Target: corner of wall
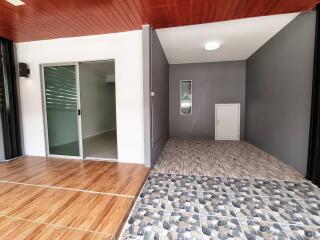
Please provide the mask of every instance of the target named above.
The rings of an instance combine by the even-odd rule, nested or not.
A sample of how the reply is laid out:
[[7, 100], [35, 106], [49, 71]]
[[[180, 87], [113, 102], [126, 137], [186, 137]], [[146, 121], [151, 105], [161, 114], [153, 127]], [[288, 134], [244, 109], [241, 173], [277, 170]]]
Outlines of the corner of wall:
[[151, 138], [151, 131], [150, 127], [151, 127], [150, 119], [151, 115], [150, 108], [150, 26], [148, 25], [143, 25], [142, 28], [142, 44], [143, 66], [143, 106], [144, 118], [143, 116], [144, 122], [144, 163], [146, 167], [151, 167], [151, 144], [150, 140]]

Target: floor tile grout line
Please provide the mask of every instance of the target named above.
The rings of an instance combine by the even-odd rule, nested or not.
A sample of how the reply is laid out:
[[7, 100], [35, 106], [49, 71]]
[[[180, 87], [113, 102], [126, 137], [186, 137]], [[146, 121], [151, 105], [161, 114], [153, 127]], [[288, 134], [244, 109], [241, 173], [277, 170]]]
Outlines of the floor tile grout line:
[[[246, 238], [247, 238], [244, 231], [242, 227], [241, 221], [251, 221], [259, 223], [260, 222], [264, 222], [272, 224], [278, 224], [281, 228], [285, 234], [288, 239], [290, 239], [289, 235], [286, 232], [283, 228], [282, 225], [297, 226], [307, 226], [309, 225], [295, 224], [285, 223], [279, 222], [278, 218], [277, 221], [277, 222], [261, 220], [257, 220], [246, 218], [239, 218], [239, 217], [236, 211], [235, 210], [236, 217], [240, 225], [240, 227]], [[269, 210], [271, 210], [270, 208], [263, 198], [264, 197], [259, 196], [262, 200], [265, 205], [266, 205]], [[227, 193], [227, 194], [229, 198], [229, 193]], [[268, 197], [269, 199], [269, 196], [265, 196]], [[271, 195], [270, 197], [272, 197]], [[312, 226], [311, 224], [310, 226]], [[230, 200], [231, 202], [231, 199]]]
[[202, 230], [203, 226], [202, 220], [200, 212], [200, 205], [199, 207], [199, 214], [198, 212], [200, 226], [200, 230], [202, 238], [203, 240], [204, 238], [204, 234]]
[[[259, 193], [258, 191], [257, 194], [249, 194], [242, 192], [238, 192], [232, 191], [232, 193], [230, 193], [231, 191], [230, 192], [226, 191], [227, 192], [234, 195], [241, 194], [250, 196], [254, 196], [267, 197], [271, 195], [264, 195], [260, 194]], [[271, 181], [280, 181], [278, 180], [257, 179], [237, 178], [233, 178], [233, 179], [242, 180], [254, 180]], [[290, 195], [289, 191], [288, 193], [290, 197], [284, 197], [277, 195], [272, 195], [270, 196], [272, 197], [276, 197], [284, 199], [294, 199], [295, 197]], [[173, 189], [179, 189], [180, 188], [179, 187], [162, 187], [160, 188]], [[182, 189], [193, 191], [193, 190], [187, 189], [182, 187], [180, 187]], [[203, 191], [202, 192], [210, 191], [214, 191], [212, 190], [202, 190]], [[250, 185], [249, 188], [253, 191], [254, 191]], [[221, 178], [223, 182], [224, 177], [218, 177]], [[152, 180], [147, 180], [147, 182], [150, 182]], [[201, 191], [201, 190], [194, 190], [195, 191]], [[297, 198], [300, 199], [304, 199], [302, 198]], [[301, 182], [305, 182], [307, 181], [303, 181]], [[181, 174], [176, 174], [179, 175]], [[184, 175], [187, 176], [189, 175]], [[302, 181], [297, 181], [300, 182]], [[227, 188], [226, 185], [225, 187]], [[215, 176], [214, 178], [216, 178]]]
[[105, 195], [116, 196], [128, 198], [134, 198], [134, 196], [130, 195], [119, 194], [113, 193], [103, 192], [99, 192], [87, 190], [70, 188], [55, 186], [44, 185], [38, 184], [23, 183], [10, 181], [2, 180], [0, 180], [0, 183], [4, 183], [21, 185], [38, 187], [54, 189], [66, 190], [71, 191], [76, 191], [80, 192], [96, 194]]
[[[298, 199], [294, 199], [307, 213], [307, 214], [313, 218], [315, 217], [299, 202], [299, 199], [297, 200]], [[305, 199], [300, 199], [300, 200], [304, 200]]]
[[288, 239], [290, 239], [290, 237], [288, 233], [286, 232], [281, 223], [279, 223], [279, 225], [282, 230], [285, 234]]
[[[304, 226], [317, 226], [315, 225], [307, 225], [295, 223], [289, 223], [281, 222], [276, 218], [277, 221], [276, 222], [272, 221], [268, 221], [262, 220], [263, 221], [258, 220], [254, 220], [247, 218], [240, 218], [238, 219], [245, 220], [251, 220], [257, 222], [263, 222], [274, 223], [286, 225]], [[296, 199], [292, 198], [284, 198], [276, 196], [272, 196], [266, 195], [268, 196], [263, 196], [263, 197], [259, 195], [248, 195], [251, 196], [256, 196], [260, 197], [265, 205], [267, 206], [268, 210], [270, 210], [272, 211], [269, 206], [265, 201], [264, 198], [275, 198], [289, 200], [293, 200], [297, 201], [299, 205], [301, 205]], [[304, 208], [308, 213], [308, 214], [312, 216], [308, 211]], [[232, 194], [228, 193], [228, 197]], [[235, 195], [237, 194], [233, 194], [231, 195]]]
[[[313, 218], [315, 217], [308, 211], [308, 210], [303, 207], [297, 199], [293, 198], [289, 198], [289, 199], [287, 198], [286, 200], [288, 199], [288, 200], [293, 200], [297, 202], [299, 206], [301, 206], [302, 207], [305, 212], [306, 210], [307, 215], [308, 215]], [[315, 225], [311, 225], [307, 224], [309, 225], [301, 224], [289, 224], [289, 223], [286, 225], [294, 225], [309, 226], [317, 226]], [[279, 197], [268, 196], [269, 200], [271, 198], [278, 198], [279, 200]], [[285, 223], [279, 222], [278, 218], [277, 220], [279, 224], [285, 224], [287, 223]], [[271, 211], [272, 211], [268, 204], [265, 203]], [[265, 202], [263, 198], [261, 196], [261, 199]], [[319, 225], [318, 227], [320, 227]]]
[[[263, 196], [272, 196], [281, 198], [292, 199], [297, 197], [292, 196], [286, 189], [284, 189], [290, 197], [283, 197], [279, 195], [265, 195], [260, 193], [256, 190], [254, 188], [256, 187], [250, 186], [249, 187], [252, 191], [252, 192], [256, 191], [258, 193], [256, 194], [248, 194], [244, 192], [237, 192], [233, 191], [231, 192], [237, 193], [249, 195], [254, 196], [258, 196], [256, 195]], [[178, 187], [167, 187], [163, 186], [160, 188], [175, 189], [180, 188]], [[208, 191], [215, 191], [213, 190], [208, 189], [205, 189], [201, 190], [196, 190], [199, 191], [205, 192]], [[237, 180], [249, 180], [247, 179], [242, 179], [238, 178]], [[278, 181], [276, 180], [264, 180], [267, 181]], [[250, 185], [254, 185], [253, 184], [250, 180]], [[193, 185], [200, 185], [195, 182], [196, 184]], [[298, 199], [303, 199], [305, 198], [296, 198]], [[152, 180], [150, 179], [151, 180], [146, 180], [149, 182]], [[261, 180], [259, 179], [253, 179], [256, 180]], [[185, 187], [180, 187], [181, 189]], [[224, 187], [227, 189], [227, 186]], [[284, 187], [282, 186], [281, 186], [282, 188]], [[223, 179], [222, 181], [224, 182]], [[185, 189], [188, 190], [190, 189]]]
[[175, 212], [182, 213], [190, 214], [194, 214], [202, 216], [210, 216], [218, 218], [233, 219], [242, 220], [240, 221], [247, 220], [248, 220], [256, 222], [275, 223], [279, 224], [297, 226], [309, 226], [318, 227], [315, 225], [308, 225], [298, 224], [279, 222], [263, 220], [256, 220], [248, 218], [242, 218], [235, 216], [224, 216], [218, 215], [214, 213], [200, 213], [186, 212], [182, 210], [166, 210], [159, 208], [155, 208], [150, 206], [144, 205], [139, 205], [136, 207], [140, 207], [146, 209], [151, 209], [159, 211], [163, 211], [167, 213]]
[[[244, 194], [242, 195], [251, 196], [256, 196], [260, 197], [265, 205], [267, 206], [268, 210], [270, 210], [272, 211], [269, 206], [265, 201], [264, 198], [275, 198], [289, 200], [295, 200], [300, 205], [301, 205], [294, 197], [290, 198], [285, 198], [278, 196], [267, 195], [263, 196], [259, 195], [250, 195]], [[276, 222], [272, 221], [267, 221], [263, 220], [262, 222], [276, 223], [281, 224], [292, 225], [305, 226], [307, 225], [297, 224], [293, 224], [281, 222], [276, 218], [277, 221]], [[237, 196], [236, 195], [238, 194], [231, 194], [228, 192], [227, 191], [228, 197], [231, 195]], [[309, 213], [308, 214], [312, 216], [306, 209], [302, 206], [304, 210], [305, 210]], [[244, 218], [243, 220], [250, 220], [252, 219], [248, 219]], [[251, 220], [254, 221], [259, 222], [261, 221], [255, 220]], [[314, 225], [308, 225], [311, 226], [316, 226]], [[241, 219], [243, 218], [238, 218]]]
[[[236, 216], [221, 216], [217, 215], [214, 213], [209, 213], [205, 214], [197, 213], [187, 212], [180, 210], [165, 210], [160, 208], [156, 208], [145, 205], [140, 205], [139, 207], [146, 209], [153, 209], [157, 211], [163, 210], [166, 214], [167, 213], [178, 212], [176, 213], [194, 214], [199, 215], [201, 219], [201, 217], [211, 216], [216, 218], [229, 219], [237, 219], [239, 223], [242, 221], [249, 221], [258, 222], [256, 223], [262, 222], [266, 223], [282, 225], [289, 226], [312, 227], [318, 227], [319, 226], [313, 225], [295, 224], [293, 223], [273, 221], [259, 220], [252, 219], [248, 218], [242, 218], [238, 217], [236, 211], [235, 212]], [[244, 232], [241, 227], [241, 231], [242, 230], [244, 234]]]
[[[273, 213], [272, 209], [270, 207], [266, 202], [264, 199], [264, 197], [260, 197], [265, 205], [267, 206], [268, 210], [269, 210]], [[277, 221], [276, 224], [277, 222], [280, 226], [281, 221], [280, 223], [279, 220], [276, 216], [274, 216]], [[272, 196], [269, 197], [270, 196], [266, 196], [269, 198], [268, 199], [272, 198]]]
[[68, 229], [81, 231], [86, 232], [94, 233], [95, 234], [108, 235], [113, 236], [113, 234], [109, 233], [105, 232], [107, 233], [97, 231], [87, 230], [87, 229], [64, 226], [59, 224], [48, 223], [34, 220], [33, 220], [21, 218], [7, 215], [3, 214], [0, 214], [0, 217], [4, 217], [12, 219], [21, 221], [25, 221], [34, 223], [46, 225], [60, 228], [64, 228]]
[[167, 202], [169, 201], [168, 197], [169, 199], [169, 189], [168, 187], [167, 198], [165, 201], [165, 206], [164, 211], [162, 224], [161, 229], [161, 234], [160, 239], [162, 240], [163, 235], [164, 237], [164, 232], [163, 225], [165, 221], [166, 214], [165, 214], [167, 211]]
[[[241, 224], [241, 222], [239, 218], [236, 210], [235, 207], [234, 207], [232, 202], [228, 193], [226, 193], [227, 196], [232, 206], [236, 216], [236, 218], [239, 224], [240, 228], [240, 229], [242, 232], [245, 238], [246, 240], [247, 238]], [[226, 186], [223, 178], [221, 176], [222, 183], [225, 188], [226, 188]]]
[[151, 171], [150, 171], [147, 176], [145, 181], [139, 193], [136, 198], [129, 215], [128, 216], [126, 221], [123, 227], [119, 236], [119, 239], [121, 239], [123, 235], [126, 228], [127, 223], [128, 219], [132, 216], [133, 211], [136, 207], [138, 202], [138, 200], [146, 185], [148, 181], [149, 177], [151, 173]]
[[[162, 224], [162, 226], [165, 220], [166, 213], [170, 213], [175, 212], [190, 215], [194, 214], [198, 215], [199, 218], [200, 228], [202, 238], [203, 240], [203, 234], [201, 228], [202, 227], [201, 223], [201, 219], [200, 212], [198, 213], [187, 212], [177, 209], [179, 210], [169, 210], [168, 211], [167, 206], [169, 204], [165, 204], [165, 209], [159, 208], [155, 208], [152, 206], [144, 206], [142, 203], [141, 206], [142, 208], [151, 209], [155, 209], [153, 210], [158, 211], [162, 210], [164, 212]], [[173, 188], [159, 187], [159, 189], [168, 189], [166, 203], [170, 200], [168, 198], [169, 192], [169, 190]], [[192, 191], [196, 191], [196, 197], [198, 201], [198, 209], [200, 210], [199, 202], [199, 198], [198, 191], [196, 190], [190, 190]], [[148, 177], [141, 191], [142, 192], [144, 190], [145, 186], [150, 180], [148, 180], [149, 176]], [[161, 234], [160, 239], [162, 239], [164, 228], [163, 230], [163, 226], [161, 229]], [[135, 205], [138, 204], [138, 198], [135, 204]], [[132, 210], [130, 214], [131, 216], [132, 212]], [[179, 188], [182, 190], [185, 190], [183, 189]], [[140, 196], [141, 193], [138, 195]], [[134, 208], [131, 209], [134, 210]], [[170, 187], [170, 184], [169, 185]]]
[[228, 178], [239, 179], [256, 180], [263, 180], [272, 181], [289, 182], [306, 182], [310, 183], [320, 190], [320, 188], [319, 188], [313, 184], [310, 180], [304, 178], [300, 180], [284, 179], [277, 179], [269, 178], [271, 179], [265, 178], [257, 178], [259, 177], [253, 178], [249, 178], [247, 177], [243, 178], [230, 176], [214, 175], [206, 175], [194, 174], [176, 173], [163, 172], [157, 171], [154, 169], [150, 171], [153, 173], [157, 173], [171, 175], [180, 175], [187, 176], [204, 177], [208, 177], [215, 178], [213, 177]]
[[199, 218], [200, 230], [200, 234], [201, 232], [202, 239], [204, 239], [203, 231], [202, 230], [202, 225], [203, 227], [200, 213], [200, 207], [199, 194], [197, 186], [197, 184], [195, 184], [196, 189], [197, 187], [196, 193], [196, 197], [198, 210], [199, 212], [197, 214]]
[[[192, 175], [191, 176], [195, 176], [195, 183], [189, 185], [194, 185], [195, 189], [188, 189], [185, 187], [172, 187], [169, 183], [169, 187], [163, 186], [157, 189], [168, 189], [168, 191], [174, 189], [180, 189], [183, 191], [196, 191], [197, 195], [198, 205], [200, 211], [199, 194], [201, 192], [208, 192], [219, 195], [226, 194], [231, 203], [230, 195], [237, 195], [238, 192], [216, 192], [212, 190], [204, 189], [199, 189], [199, 185], [197, 182], [198, 176]], [[208, 213], [208, 214], [195, 213], [176, 210], [169, 211], [166, 207], [167, 206], [165, 203], [165, 209], [159, 208], [155, 208], [155, 207], [141, 204], [143, 208], [158, 210], [162, 210], [168, 213], [173, 212], [177, 212], [191, 214], [198, 214], [200, 221], [200, 227], [202, 227], [201, 217], [206, 216], [212, 216], [218, 218], [220, 217], [228, 219], [234, 219], [234, 217], [220, 216], [213, 214]], [[246, 221], [250, 220], [256, 222], [268, 222], [272, 224], [277, 224], [281, 226], [281, 228], [287, 237], [289, 236], [282, 227], [283, 225], [290, 226], [299, 226], [303, 227], [306, 226], [310, 226], [317, 227], [312, 225], [294, 224], [281, 222], [253, 220], [248, 218], [239, 218], [235, 210], [236, 218], [240, 225], [242, 233], [244, 233], [240, 221]], [[283, 199], [293, 200], [297, 201], [297, 199], [293, 197], [289, 198], [282, 197], [277, 195], [273, 196], [274, 195], [263, 195], [258, 192], [255, 194], [247, 194], [240, 191], [238, 194], [248, 196], [257, 196], [262, 199], [263, 203], [266, 205], [268, 210], [271, 210], [262, 197], [268, 197], [266, 198], [273, 197]], [[152, 184], [152, 180], [148, 177], [144, 185], [143, 190], [148, 183], [148, 187], [156, 189]], [[253, 178], [254, 179], [242, 178], [248, 180], [251, 185], [253, 180], [277, 181], [280, 180], [261, 179]], [[222, 179], [222, 184], [226, 189], [225, 182], [226, 177], [217, 177]], [[169, 174], [172, 175], [181, 175], [183, 174]], [[295, 181], [304, 183], [305, 181]], [[156, 172], [150, 172], [149, 177], [152, 173]], [[169, 180], [164, 180], [164, 183], [168, 181]], [[252, 187], [248, 187], [253, 191]], [[190, 176], [190, 175], [182, 175], [184, 176]], [[243, 179], [241, 178], [234, 178], [237, 179]], [[202, 230], [201, 232], [202, 236], [203, 236]], [[159, 174], [164, 174], [163, 172]], [[160, 230], [163, 231], [163, 229]], [[291, 182], [293, 181], [288, 181]], [[170, 179], [169, 182], [170, 183]]]

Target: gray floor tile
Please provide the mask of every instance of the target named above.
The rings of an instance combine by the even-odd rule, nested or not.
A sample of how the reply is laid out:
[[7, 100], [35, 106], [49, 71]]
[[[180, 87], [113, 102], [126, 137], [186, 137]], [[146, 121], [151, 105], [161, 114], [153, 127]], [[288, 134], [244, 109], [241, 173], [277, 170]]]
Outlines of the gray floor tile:
[[166, 174], [151, 172], [146, 183], [146, 187], [147, 186], [157, 187], [164, 188], [162, 187], [169, 188], [170, 184], [171, 176], [171, 174]]
[[258, 195], [258, 193], [252, 189], [251, 188], [251, 184], [249, 180], [247, 179], [228, 178], [223, 178], [224, 183], [226, 191], [229, 193], [235, 194], [239, 194], [254, 195]]
[[144, 188], [140, 194], [137, 201], [137, 205], [140, 205], [146, 207], [159, 208], [164, 210], [166, 205], [168, 194], [168, 189], [166, 188], [160, 188], [156, 186], [155, 187], [149, 186], [148, 186]]
[[270, 239], [281, 240], [288, 239], [285, 233], [281, 227], [280, 224], [276, 223], [268, 222], [258, 222], [250, 220], [239, 220], [247, 240], [259, 240]]
[[238, 218], [241, 219], [248, 219], [258, 221], [268, 221], [275, 222], [277, 221], [271, 210], [270, 210], [264, 202], [261, 197], [257, 196], [235, 195], [229, 195], [230, 199], [231, 200], [236, 212]]
[[298, 199], [297, 202], [303, 207], [315, 218], [318, 223], [319, 224], [316, 224], [320, 226], [320, 200], [306, 199]]
[[320, 238], [320, 229], [319, 227], [311, 226], [290, 225], [282, 225], [282, 227], [290, 239], [291, 240], [319, 240]]
[[203, 239], [221, 239], [223, 240], [230, 239], [234, 240], [245, 239], [245, 237], [241, 229], [239, 222], [236, 218], [227, 218], [212, 216], [207, 216], [201, 215], [202, 231], [203, 235]]
[[279, 222], [284, 223], [290, 224], [311, 225], [320, 225], [318, 224], [316, 219], [301, 206], [296, 200], [292, 199], [287, 199], [272, 197], [264, 197], [263, 199], [272, 211]]
[[273, 239], [281, 240], [290, 237], [291, 240], [320, 240], [320, 199], [319, 190], [308, 182], [297, 182], [251, 179], [243, 179], [214, 177], [172, 174], [151, 173], [123, 230], [122, 239], [181, 239], [185, 240], [198, 239], [231, 239], [235, 240], [242, 239], [252, 240]]
[[305, 181], [298, 182], [290, 181], [280, 181], [281, 185], [286, 189], [288, 193], [296, 199], [319, 199], [320, 194], [320, 190], [315, 187], [314, 185], [309, 182]]
[[227, 194], [221, 194], [210, 192], [199, 192], [199, 202], [200, 214], [211, 215], [219, 216], [224, 217], [236, 217], [235, 211], [233, 206]]
[[197, 190], [197, 183], [196, 176], [192, 175], [185, 175], [173, 174], [171, 175], [170, 184], [170, 188], [175, 189], [196, 190]]
[[222, 193], [226, 192], [224, 185], [221, 178], [219, 177], [197, 176], [197, 185], [198, 191], [210, 191], [215, 192]]
[[177, 211], [190, 212], [199, 213], [199, 203], [197, 193], [197, 191], [191, 191], [180, 189], [169, 189], [168, 196], [168, 200], [166, 203], [166, 210], [171, 211]]
[[163, 225], [162, 238], [163, 240], [180, 239], [191, 239], [198, 240], [202, 239], [202, 236], [200, 223], [200, 219], [198, 214], [179, 212], [166, 212], [165, 215]]
[[160, 210], [152, 209], [148, 208], [137, 207], [132, 210], [131, 216], [129, 218], [122, 236], [122, 239], [152, 239], [156, 240], [161, 238], [163, 219], [164, 221], [164, 210]]
[[259, 196], [273, 196], [285, 198], [291, 198], [294, 196], [290, 195], [290, 192], [285, 189], [278, 181], [272, 180], [264, 180], [252, 179], [254, 180], [250, 180], [251, 184], [251, 189], [259, 194]]

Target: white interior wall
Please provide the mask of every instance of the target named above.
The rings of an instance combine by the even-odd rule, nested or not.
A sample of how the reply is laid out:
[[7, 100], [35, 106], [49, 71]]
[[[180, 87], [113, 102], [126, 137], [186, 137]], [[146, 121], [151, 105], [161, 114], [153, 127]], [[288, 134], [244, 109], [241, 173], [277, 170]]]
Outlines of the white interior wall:
[[20, 78], [20, 90], [23, 131], [25, 152], [27, 155], [40, 156], [46, 156], [45, 144], [44, 125], [44, 119], [42, 105], [42, 100], [40, 70], [40, 64], [50, 63], [71, 62], [79, 62], [102, 60], [115, 59], [116, 91], [116, 116], [117, 120], [118, 162], [144, 163], [143, 128], [143, 89], [142, 66], [142, 37], [141, 30], [133, 31], [120, 33], [101, 35], [29, 42], [21, 43], [16, 44], [17, 50], [18, 61], [28, 63], [31, 72], [29, 79]]
[[[80, 79], [81, 99], [82, 121], [82, 132], [83, 138], [87, 138], [104, 133], [108, 131], [115, 130], [116, 126], [115, 111], [115, 87], [114, 83], [106, 83], [106, 79], [105, 75], [100, 73], [95, 70], [93, 65], [98, 63], [80, 63], [79, 70]], [[97, 64], [111, 64], [107, 62], [102, 63]]]

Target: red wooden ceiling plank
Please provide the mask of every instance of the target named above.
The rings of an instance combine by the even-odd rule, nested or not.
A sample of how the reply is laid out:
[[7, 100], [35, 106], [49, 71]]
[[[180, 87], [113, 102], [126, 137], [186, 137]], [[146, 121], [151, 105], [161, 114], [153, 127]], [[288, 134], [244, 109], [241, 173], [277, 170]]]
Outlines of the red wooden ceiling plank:
[[204, 0], [117, 0], [113, 1], [107, 0], [24, 0], [26, 5], [18, 7], [14, 7], [5, 1], [0, 1], [0, 34], [3, 36], [12, 36], [14, 41], [35, 40], [63, 37], [98, 34], [131, 30], [140, 28], [142, 23], [148, 23], [157, 28], [195, 24], [218, 21], [283, 13], [312, 10], [320, 0]]

